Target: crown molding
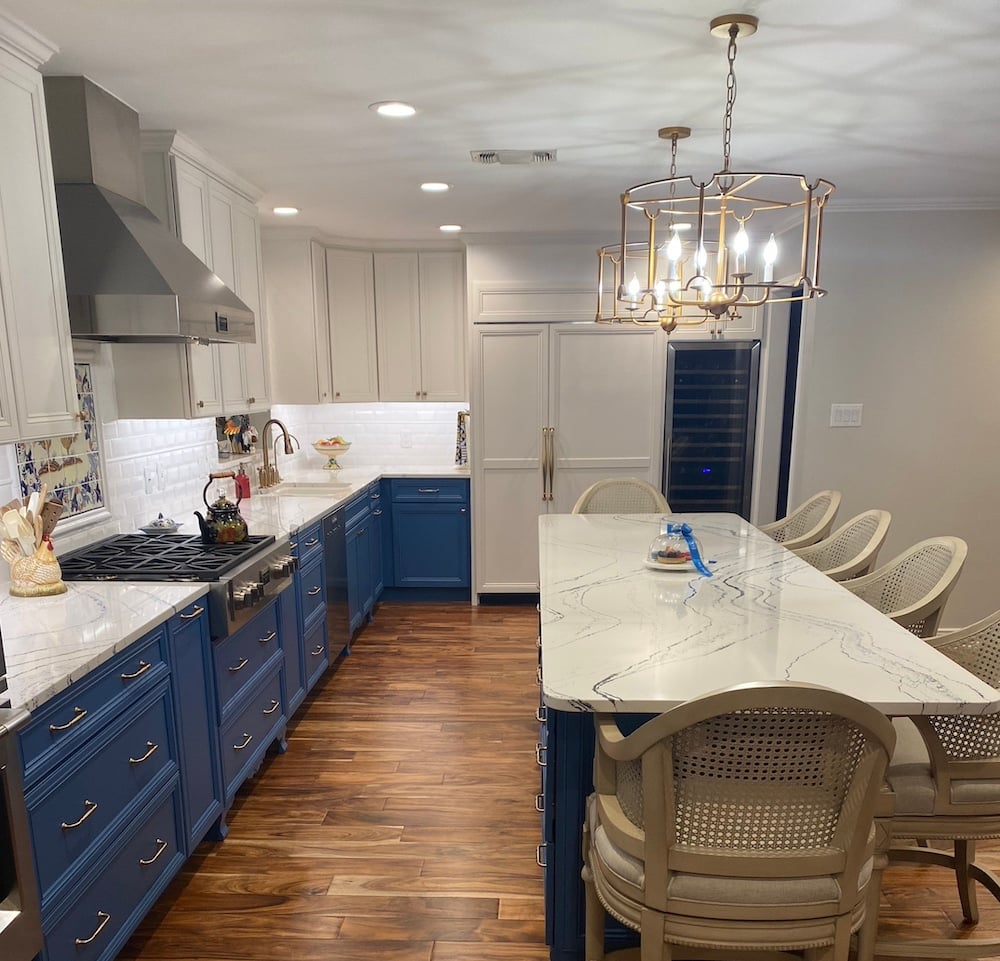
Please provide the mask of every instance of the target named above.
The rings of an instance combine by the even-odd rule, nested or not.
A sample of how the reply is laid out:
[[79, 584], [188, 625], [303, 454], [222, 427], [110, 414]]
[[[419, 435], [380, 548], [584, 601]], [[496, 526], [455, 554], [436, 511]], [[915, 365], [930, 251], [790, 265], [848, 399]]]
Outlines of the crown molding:
[[0, 10], [0, 49], [12, 55], [34, 69], [38, 68], [49, 60], [60, 48], [23, 22], [15, 19]]
[[141, 149], [145, 152], [168, 152], [180, 157], [215, 179], [224, 183], [255, 205], [263, 195], [264, 191], [221, 163], [188, 136], [177, 130], [141, 130], [140, 135]]

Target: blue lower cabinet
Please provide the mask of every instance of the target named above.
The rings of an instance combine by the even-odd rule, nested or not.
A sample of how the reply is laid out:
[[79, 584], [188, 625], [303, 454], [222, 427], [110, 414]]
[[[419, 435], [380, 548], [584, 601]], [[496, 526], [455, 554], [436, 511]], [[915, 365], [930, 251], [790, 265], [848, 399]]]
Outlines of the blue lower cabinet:
[[324, 673], [330, 662], [327, 622], [325, 617], [319, 617], [307, 630], [304, 640], [303, 651], [307, 690], [311, 690]]
[[283, 699], [289, 717], [293, 716], [305, 698], [306, 692], [306, 682], [303, 638], [298, 627], [295, 590], [285, 590], [277, 598], [279, 636], [284, 656], [284, 665], [282, 673]]
[[179, 781], [175, 778], [151, 799], [125, 831], [110, 838], [101, 860], [78, 884], [79, 895], [66, 901], [60, 909], [43, 918], [46, 961], [112, 961], [185, 860], [181, 845]]
[[184, 854], [190, 855], [222, 813], [222, 781], [217, 739], [216, 704], [212, 649], [206, 608], [203, 601], [188, 606], [168, 622], [169, 661], [171, 666], [171, 690], [178, 741], [178, 760], [180, 771]]
[[374, 585], [372, 575], [373, 544], [374, 540], [371, 530], [371, 513], [366, 503], [364, 512], [355, 515], [353, 525], [349, 516], [345, 539], [346, 544], [348, 601], [350, 632], [352, 637], [371, 615], [374, 603]]
[[272, 671], [259, 683], [255, 683], [235, 707], [220, 734], [226, 808], [231, 804], [237, 790], [258, 768], [268, 747], [276, 741], [280, 751], [285, 749], [284, 733], [287, 720], [281, 701], [280, 662], [275, 662]]

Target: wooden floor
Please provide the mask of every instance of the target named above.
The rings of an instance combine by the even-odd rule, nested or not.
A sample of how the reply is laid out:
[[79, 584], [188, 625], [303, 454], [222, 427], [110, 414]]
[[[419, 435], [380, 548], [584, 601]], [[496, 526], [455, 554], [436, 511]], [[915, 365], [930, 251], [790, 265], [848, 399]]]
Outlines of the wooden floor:
[[[325, 676], [288, 728], [288, 753], [268, 756], [259, 774], [242, 789], [229, 815], [230, 835], [224, 843], [202, 843], [119, 957], [139, 961], [525, 961], [545, 960], [541, 871], [534, 862], [540, 827], [533, 800], [539, 784], [533, 749], [537, 739], [535, 682], [537, 617], [534, 607], [385, 604], [354, 644], [353, 653]], [[879, 935], [894, 937], [1000, 936], [1000, 905], [981, 892], [982, 922], [975, 928], [963, 928], [951, 877], [939, 868], [893, 868], [886, 874]], [[1000, 845], [980, 845], [981, 864], [1000, 870]]]

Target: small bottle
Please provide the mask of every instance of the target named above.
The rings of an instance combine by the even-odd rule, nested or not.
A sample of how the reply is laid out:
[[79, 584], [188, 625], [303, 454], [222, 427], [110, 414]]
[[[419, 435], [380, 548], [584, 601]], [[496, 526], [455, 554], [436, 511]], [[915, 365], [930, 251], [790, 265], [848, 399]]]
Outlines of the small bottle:
[[235, 486], [237, 501], [244, 499], [249, 499], [251, 495], [250, 482], [250, 477], [245, 473], [244, 466], [241, 462], [235, 477]]

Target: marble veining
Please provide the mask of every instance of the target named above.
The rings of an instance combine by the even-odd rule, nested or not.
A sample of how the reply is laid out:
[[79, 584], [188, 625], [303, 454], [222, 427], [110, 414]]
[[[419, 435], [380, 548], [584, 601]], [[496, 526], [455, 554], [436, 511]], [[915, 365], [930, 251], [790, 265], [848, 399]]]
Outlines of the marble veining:
[[13, 707], [34, 710], [50, 699], [206, 593], [208, 585], [185, 583], [142, 583], [74, 582], [69, 584], [67, 594], [40, 598], [0, 597], [0, 619], [10, 698]]
[[730, 514], [677, 515], [693, 527], [713, 577], [687, 572], [649, 570], [642, 565], [649, 544], [658, 532], [660, 518], [648, 515], [546, 515], [539, 519], [543, 692], [545, 702], [556, 709], [580, 711], [659, 712], [702, 693], [749, 681], [797, 680], [840, 689], [890, 714], [983, 713], [1000, 709], [1000, 694], [739, 518]]

